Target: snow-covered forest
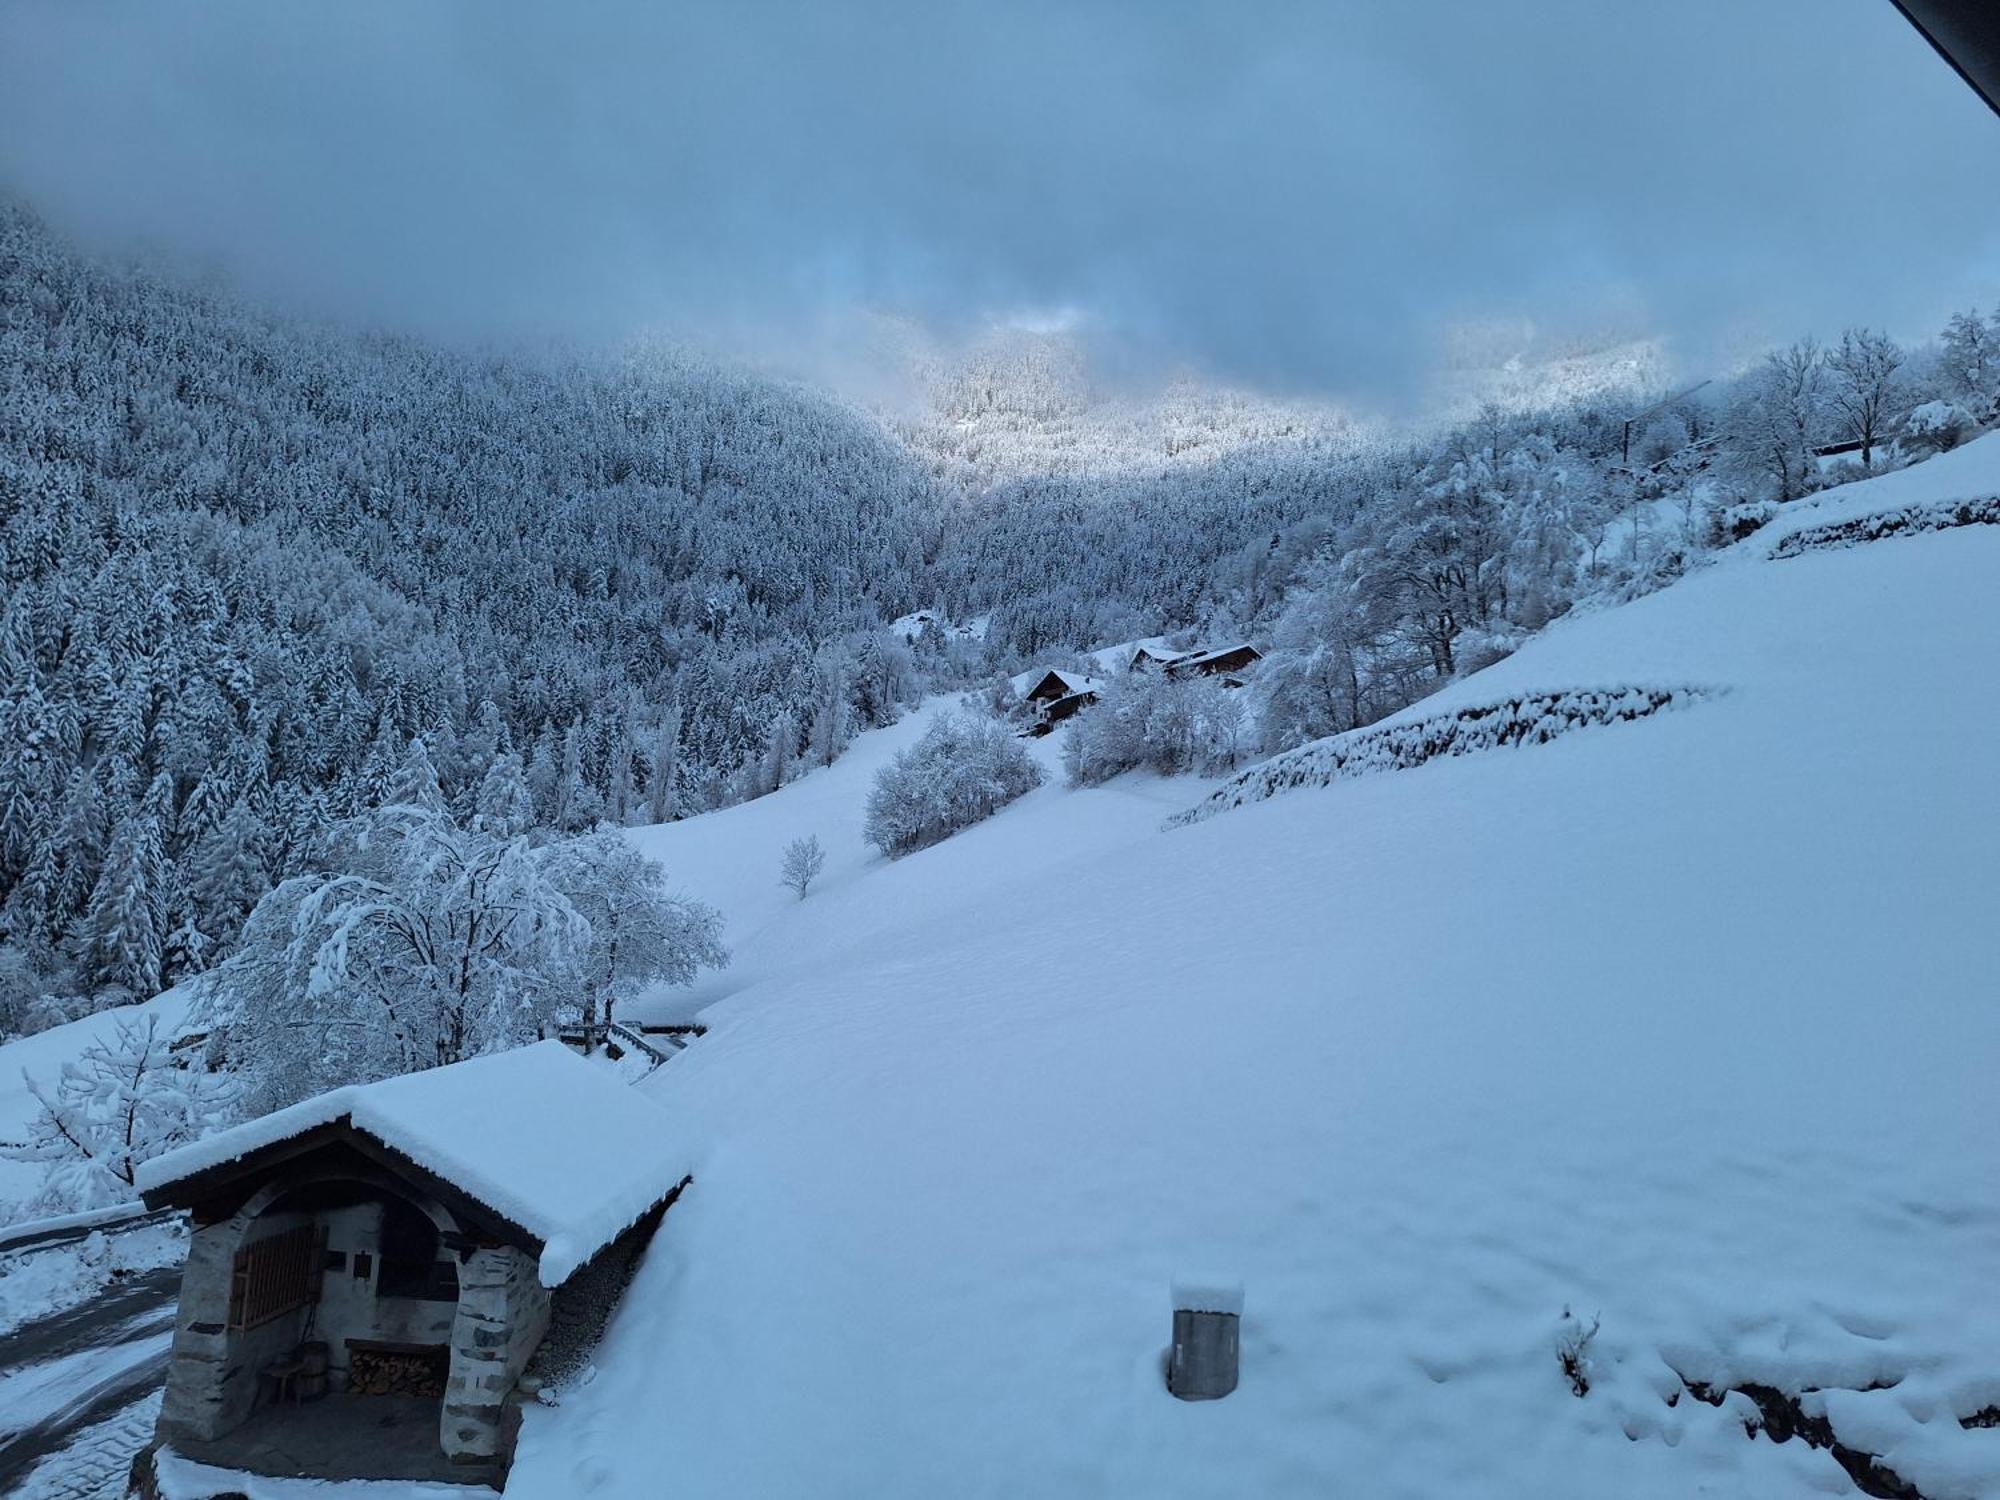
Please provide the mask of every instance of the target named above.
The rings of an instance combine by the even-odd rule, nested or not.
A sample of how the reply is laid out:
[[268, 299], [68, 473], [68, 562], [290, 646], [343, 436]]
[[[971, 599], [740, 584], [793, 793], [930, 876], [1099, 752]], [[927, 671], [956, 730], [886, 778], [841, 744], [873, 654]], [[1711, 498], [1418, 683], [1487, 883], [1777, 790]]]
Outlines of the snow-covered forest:
[[[0, 211], [0, 489], [6, 592], [0, 631], [0, 1033], [27, 1031], [174, 984], [235, 954], [258, 907], [296, 877], [363, 876], [344, 855], [356, 828], [430, 778], [448, 838], [548, 839], [684, 816], [766, 793], [932, 691], [992, 685], [1002, 673], [1154, 632], [1227, 633], [1265, 646], [1249, 721], [1207, 713], [1201, 745], [1110, 745], [1101, 725], [1087, 777], [1134, 764], [1218, 768], [1378, 719], [1502, 655], [1562, 613], [1658, 587], [1780, 504], [1844, 475], [1948, 448], [1991, 415], [2000, 385], [2000, 324], [1971, 312], [1916, 349], [1859, 328], [1824, 347], [1805, 341], [1663, 405], [1665, 391], [1593, 388], [1550, 404], [1488, 405], [1471, 422], [1384, 435], [1328, 412], [1175, 386], [1151, 409], [1106, 420], [1075, 360], [1034, 341], [935, 376], [924, 411], [884, 418], [812, 392], [649, 346], [614, 356], [475, 353], [289, 321], [230, 294], [88, 259], [18, 205]], [[920, 606], [985, 632], [888, 629]]]

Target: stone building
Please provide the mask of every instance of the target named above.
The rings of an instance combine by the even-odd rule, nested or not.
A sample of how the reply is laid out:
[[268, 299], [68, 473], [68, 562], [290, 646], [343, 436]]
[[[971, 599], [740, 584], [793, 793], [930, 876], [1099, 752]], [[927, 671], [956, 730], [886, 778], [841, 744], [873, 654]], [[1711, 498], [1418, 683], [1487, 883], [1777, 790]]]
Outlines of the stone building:
[[605, 1298], [604, 1264], [633, 1258], [690, 1179], [654, 1104], [606, 1070], [554, 1041], [323, 1095], [156, 1159], [139, 1180], [148, 1206], [188, 1209], [192, 1230], [157, 1437], [168, 1453], [223, 1469], [324, 1478], [460, 1479], [498, 1483], [509, 1460], [522, 1378], [571, 1285]]

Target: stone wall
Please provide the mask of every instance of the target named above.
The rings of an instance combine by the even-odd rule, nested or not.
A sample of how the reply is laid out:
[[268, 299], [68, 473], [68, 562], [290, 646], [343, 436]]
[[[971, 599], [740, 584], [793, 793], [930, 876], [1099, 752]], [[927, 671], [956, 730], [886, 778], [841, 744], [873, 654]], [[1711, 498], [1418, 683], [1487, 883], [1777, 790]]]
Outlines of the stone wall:
[[197, 1230], [191, 1234], [158, 1429], [162, 1437], [211, 1441], [246, 1420], [258, 1399], [262, 1368], [290, 1351], [301, 1337], [307, 1310], [300, 1309], [249, 1330], [230, 1331], [226, 1326], [236, 1252], [249, 1245], [307, 1222], [307, 1216], [295, 1213], [256, 1214], [249, 1210]]
[[452, 1331], [449, 1379], [441, 1417], [441, 1446], [453, 1461], [484, 1464], [502, 1456], [507, 1402], [528, 1360], [544, 1334], [550, 1316], [550, 1294], [540, 1285], [535, 1258], [517, 1249], [504, 1247], [475, 1249], [459, 1266], [459, 1299]]

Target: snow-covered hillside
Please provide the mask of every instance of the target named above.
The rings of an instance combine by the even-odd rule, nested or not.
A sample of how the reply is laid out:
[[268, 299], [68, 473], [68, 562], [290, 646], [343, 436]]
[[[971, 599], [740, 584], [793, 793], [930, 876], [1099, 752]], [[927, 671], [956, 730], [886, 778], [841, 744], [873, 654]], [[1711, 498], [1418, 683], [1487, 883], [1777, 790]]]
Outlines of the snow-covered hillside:
[[[529, 1417], [509, 1493], [545, 1496], [739, 1496], [1301, 1495], [1804, 1496], [1854, 1492], [1829, 1451], [1745, 1436], [1758, 1411], [1734, 1386], [1777, 1387], [1932, 1500], [2000, 1495], [2000, 1432], [1958, 1420], [2000, 1402], [2000, 1172], [1997, 702], [1986, 685], [2000, 650], [2000, 527], [1973, 526], [1772, 561], [1773, 530], [1657, 596], [1563, 625], [1411, 715], [1553, 689], [1676, 686], [1709, 690], [1679, 712], [1268, 797], [1170, 831], [1157, 825], [1204, 789], [1156, 780], [1072, 794], [1053, 781], [984, 825], [892, 865], [863, 852], [858, 833], [868, 771], [921, 726], [905, 723], [771, 798], [642, 836], [675, 880], [728, 910], [738, 962], [707, 995], [712, 1032], [648, 1081], [700, 1160], [610, 1329], [595, 1378]], [[1205, 1406], [1171, 1400], [1160, 1379], [1171, 1278], [1193, 1271], [1242, 1276], [1247, 1288], [1241, 1389]], [[2000, 437], [1787, 514], [1786, 529], [1898, 505], [2000, 492]], [[816, 831], [832, 852], [822, 884], [801, 904], [776, 884], [783, 842]], [[1557, 1358], [1566, 1308], [1587, 1328], [1587, 1396], [1575, 1396]]]
[[[1005, 903], [1007, 891], [1114, 848], [1150, 842], [1161, 821], [1207, 784], [1196, 780], [1133, 776], [1091, 792], [1071, 793], [1062, 784], [1060, 736], [1024, 742], [1044, 771], [1044, 783], [996, 816], [917, 856], [890, 862], [862, 838], [863, 808], [876, 772], [917, 740], [934, 717], [958, 709], [958, 699], [940, 696], [892, 727], [862, 735], [832, 766], [819, 769], [773, 795], [691, 820], [632, 830], [629, 837], [666, 869], [670, 882], [721, 908], [732, 964], [684, 989], [662, 989], [639, 1003], [635, 1020], [688, 1021], [725, 996], [776, 984], [782, 976], [821, 971], [842, 951], [857, 965], [898, 951], [913, 923], [927, 917], [943, 921]], [[819, 838], [828, 860], [803, 901], [779, 882], [784, 845], [805, 835]]]

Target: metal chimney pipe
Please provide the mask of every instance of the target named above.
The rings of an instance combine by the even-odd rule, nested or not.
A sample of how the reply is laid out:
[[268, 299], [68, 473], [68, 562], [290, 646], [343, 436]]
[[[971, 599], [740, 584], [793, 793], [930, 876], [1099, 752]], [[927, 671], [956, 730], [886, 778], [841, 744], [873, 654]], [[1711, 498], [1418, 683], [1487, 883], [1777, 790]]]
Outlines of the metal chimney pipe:
[[1182, 1400], [1212, 1400], [1229, 1395], [1238, 1385], [1240, 1321], [1244, 1297], [1241, 1280], [1225, 1277], [1177, 1278], [1172, 1287], [1173, 1321], [1167, 1380], [1170, 1393]]

